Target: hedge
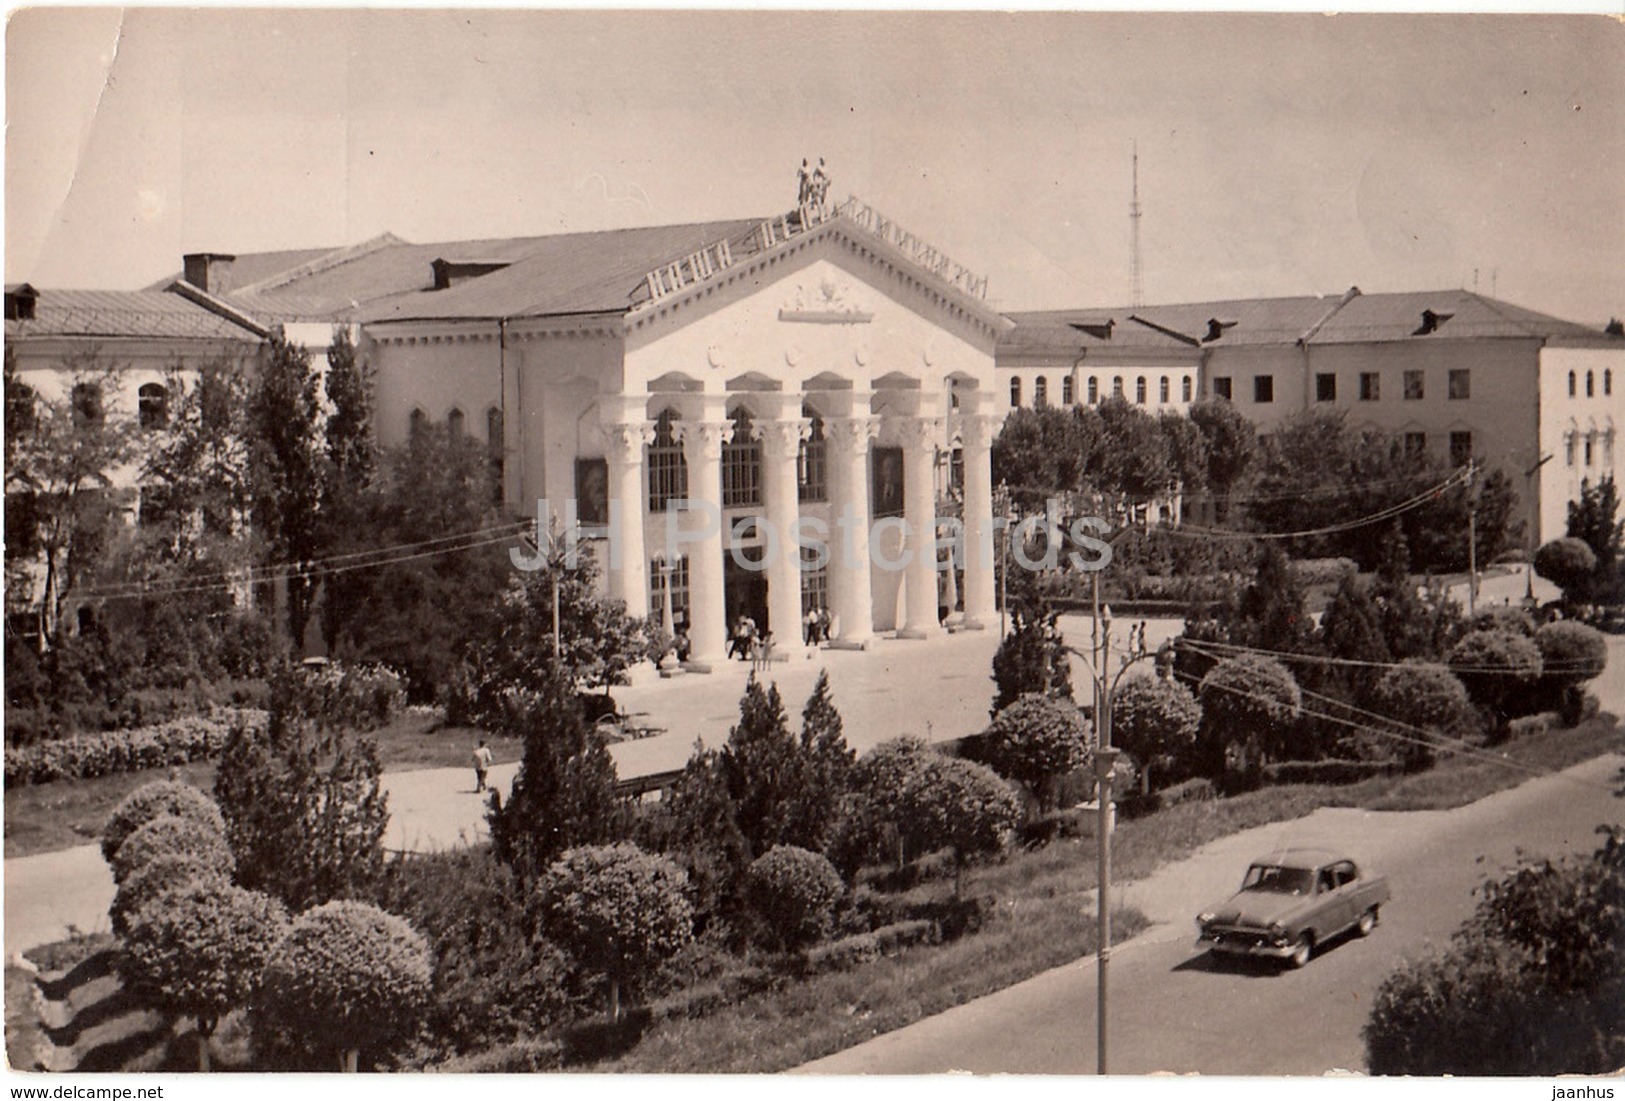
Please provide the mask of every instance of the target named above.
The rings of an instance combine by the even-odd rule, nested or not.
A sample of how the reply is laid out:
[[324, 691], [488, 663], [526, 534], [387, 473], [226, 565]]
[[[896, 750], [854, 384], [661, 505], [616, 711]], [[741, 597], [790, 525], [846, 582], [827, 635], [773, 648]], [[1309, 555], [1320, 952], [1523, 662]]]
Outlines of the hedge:
[[941, 938], [940, 930], [936, 921], [917, 919], [892, 924], [867, 933], [841, 939], [808, 950], [802, 957], [802, 972], [809, 975], [845, 969], [918, 944], [935, 942]]
[[7, 787], [47, 783], [68, 779], [88, 779], [122, 773], [177, 766], [218, 756], [236, 722], [262, 727], [268, 722], [264, 710], [224, 708], [207, 717], [193, 716], [141, 728], [110, 731], [101, 734], [43, 742], [5, 750], [4, 782]]
[[1284, 784], [1350, 784], [1376, 776], [1393, 774], [1401, 770], [1401, 762], [1392, 759], [1368, 760], [1327, 759], [1315, 761], [1285, 761], [1266, 764], [1261, 772], [1269, 783]]

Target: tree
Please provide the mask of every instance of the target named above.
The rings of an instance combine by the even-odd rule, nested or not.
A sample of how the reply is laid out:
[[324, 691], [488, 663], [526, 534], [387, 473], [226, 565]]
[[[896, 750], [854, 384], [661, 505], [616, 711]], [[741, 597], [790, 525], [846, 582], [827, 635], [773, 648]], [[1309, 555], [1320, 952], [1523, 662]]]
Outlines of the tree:
[[1426, 627], [1427, 615], [1411, 576], [1408, 545], [1402, 528], [1396, 520], [1381, 543], [1371, 594], [1385, 646], [1394, 660], [1435, 657]]
[[884, 741], [859, 757], [852, 771], [850, 795], [843, 801], [841, 813], [829, 850], [832, 861], [847, 875], [854, 875], [865, 862], [889, 858], [901, 869], [909, 858], [910, 838], [906, 832], [908, 811], [903, 795], [919, 773], [930, 767], [938, 755], [923, 739], [907, 736]]
[[751, 862], [747, 874], [747, 893], [765, 929], [770, 931], [780, 951], [787, 951], [814, 943], [827, 934], [835, 907], [845, 892], [845, 883], [830, 861], [821, 854], [792, 845], [777, 845]]
[[1201, 723], [1201, 708], [1190, 689], [1175, 680], [1137, 675], [1124, 681], [1112, 694], [1112, 742], [1142, 763], [1141, 776], [1142, 786], [1149, 790], [1152, 770], [1179, 771], [1189, 767], [1191, 750], [1195, 747]]
[[1189, 417], [1170, 410], [1162, 410], [1157, 417], [1157, 424], [1164, 438], [1171, 473], [1182, 494], [1195, 495], [1204, 490], [1207, 484], [1209, 461], [1207, 438], [1198, 425]]
[[208, 1041], [221, 1017], [234, 1007], [247, 1004], [256, 992], [267, 964], [288, 925], [287, 914], [275, 899], [218, 881], [202, 881], [156, 899], [132, 916], [123, 940], [120, 969], [132, 987], [168, 1010], [193, 1017], [197, 1026], [199, 1071], [209, 1071]]
[[740, 701], [740, 717], [719, 757], [719, 767], [735, 809], [735, 819], [755, 858], [777, 845], [797, 842], [790, 836], [795, 828], [797, 805], [806, 780], [806, 756], [790, 731], [776, 684], [766, 689], [752, 676]]
[[615, 766], [604, 745], [587, 726], [575, 689], [564, 670], [548, 659], [539, 667], [534, 687], [512, 691], [503, 700], [506, 713], [501, 728], [519, 731], [524, 739], [520, 766], [505, 804], [494, 792], [487, 816], [494, 853], [515, 871], [522, 883], [532, 883], [562, 852], [575, 846], [619, 841], [630, 828], [628, 808], [616, 790]]
[[1022, 815], [1021, 803], [1012, 788], [991, 768], [973, 761], [934, 754], [911, 773], [901, 792], [901, 828], [910, 847], [921, 853], [944, 847], [951, 848], [954, 857], [956, 898], [962, 894], [964, 870], [976, 857], [994, 855], [1002, 851]]
[[1450, 650], [1449, 667], [1462, 682], [1470, 698], [1489, 713], [1497, 730], [1503, 732], [1510, 714], [1509, 705], [1534, 687], [1542, 672], [1541, 652], [1533, 641], [1510, 632], [1478, 630], [1468, 633]]
[[831, 698], [827, 671], [821, 671], [803, 711], [799, 743], [803, 764], [802, 780], [793, 802], [788, 833], [794, 844], [816, 851], [824, 851], [837, 819], [841, 800], [848, 790], [856, 756], [845, 740], [843, 721]]
[[353, 1073], [358, 1069], [360, 1051], [410, 1033], [430, 994], [431, 958], [426, 940], [404, 920], [361, 901], [333, 901], [313, 908], [296, 919], [267, 962], [257, 1004], [270, 1020], [313, 1044], [338, 1054], [339, 1069]]
[[998, 713], [977, 746], [976, 757], [1002, 776], [1023, 784], [1036, 796], [1044, 810], [1054, 809], [1057, 782], [1071, 771], [1084, 767], [1090, 758], [1089, 733], [1080, 712], [1072, 703], [1034, 694], [1024, 696]]
[[1567, 537], [1546, 542], [1537, 549], [1534, 560], [1536, 574], [1562, 588], [1565, 601], [1571, 604], [1583, 603], [1588, 597], [1597, 566], [1597, 558], [1591, 547], [1581, 539]]
[[[636, 839], [643, 848], [665, 854], [686, 872], [698, 929], [731, 907], [738, 895], [741, 877], [752, 858], [749, 844], [740, 830], [735, 815], [735, 806], [721, 768], [718, 754], [697, 741], [685, 768], [656, 804], [644, 807], [637, 821]], [[831, 828], [840, 821], [838, 810]]]
[[1006, 583], [1006, 600], [1012, 628], [1000, 643], [991, 664], [997, 691], [989, 713], [995, 715], [1023, 695], [1037, 693], [1068, 699], [1072, 696], [1070, 661], [1058, 623], [1060, 613], [1051, 596], [1051, 582], [1035, 571], [1024, 569], [1012, 562]]
[[320, 511], [323, 467], [319, 423], [320, 412], [319, 381], [306, 348], [292, 343], [279, 331], [275, 333], [248, 395], [247, 417], [252, 515], [256, 533], [263, 540], [269, 563], [292, 568], [286, 577], [287, 623], [293, 654], [302, 653], [315, 583], [311, 563], [321, 548]]
[[1582, 713], [1584, 696], [1581, 685], [1601, 675], [1607, 664], [1608, 648], [1602, 633], [1589, 626], [1571, 621], [1555, 621], [1542, 626], [1534, 635], [1534, 641], [1540, 653], [1542, 665], [1543, 694], [1556, 700], [1564, 721], [1571, 725], [1578, 722]]
[[543, 930], [586, 966], [608, 977], [611, 1018], [620, 1020], [623, 993], [635, 997], [643, 980], [659, 964], [679, 950], [692, 937], [692, 911], [686, 895], [686, 876], [671, 860], [643, 852], [632, 844], [579, 847], [564, 851], [539, 880], [537, 892]]
[[117, 805], [102, 828], [101, 848], [104, 859], [111, 862], [121, 846], [133, 833], [158, 817], [170, 815], [193, 820], [223, 836], [225, 828], [219, 807], [200, 789], [180, 781], [164, 780], [150, 782], [135, 789]]
[[1277, 543], [1266, 541], [1261, 545], [1254, 580], [1242, 593], [1237, 610], [1238, 620], [1231, 624], [1230, 636], [1239, 644], [1286, 653], [1310, 653], [1314, 651], [1314, 624], [1307, 612], [1305, 595], [1288, 559]]
[[1101, 423], [1101, 442], [1086, 473], [1086, 484], [1105, 496], [1121, 495], [1134, 502], [1143, 502], [1167, 493], [1178, 476], [1170, 460], [1169, 441], [1154, 417], [1123, 398], [1111, 397], [1092, 408], [1080, 407], [1080, 416], [1096, 415]]
[[239, 882], [244, 886], [272, 893], [294, 911], [331, 900], [366, 896], [383, 868], [383, 837], [389, 821], [387, 797], [380, 788], [381, 765], [374, 742], [355, 732], [355, 708], [342, 702], [342, 696], [315, 689], [304, 682], [320, 675], [300, 669], [283, 669], [271, 680], [269, 724], [263, 729], [239, 722], [232, 730], [222, 751], [213, 792], [227, 823], [227, 834], [239, 860]]
[[1434, 759], [1434, 743], [1440, 738], [1454, 737], [1470, 719], [1470, 708], [1466, 690], [1459, 679], [1446, 668], [1410, 658], [1406, 663], [1390, 668], [1375, 681], [1371, 695], [1371, 708], [1406, 728], [1398, 731], [1398, 737], [1377, 737], [1378, 747], [1383, 756], [1398, 757], [1409, 772], [1427, 768]]
[[1625, 519], [1618, 518], [1619, 500], [1615, 478], [1610, 473], [1595, 486], [1582, 480], [1580, 498], [1568, 503], [1567, 537], [1581, 540], [1589, 546], [1597, 560], [1588, 593], [1591, 600], [1601, 603], [1618, 603], [1625, 595], [1621, 572], [1621, 554], [1625, 539]]
[[[366, 549], [369, 531], [370, 494], [378, 467], [379, 451], [372, 424], [373, 373], [369, 364], [359, 356], [346, 325], [335, 326], [327, 354], [328, 364], [324, 385], [330, 411], [324, 424], [325, 460], [321, 481], [321, 543], [325, 554], [334, 555]], [[357, 602], [355, 589], [362, 580], [355, 575], [370, 570], [328, 574], [323, 579], [323, 630], [330, 650], [347, 629], [346, 616], [354, 611]], [[443, 534], [418, 532], [417, 539]]]
[[1377, 666], [1389, 662], [1392, 657], [1383, 634], [1380, 611], [1359, 578], [1351, 573], [1342, 578], [1331, 602], [1322, 616], [1320, 627], [1320, 645], [1328, 655], [1341, 661], [1367, 663], [1362, 665], [1342, 665], [1331, 667], [1327, 679], [1334, 693], [1350, 703], [1364, 704], [1379, 673]]
[[1605, 843], [1588, 859], [1527, 861], [1498, 881], [1485, 884], [1473, 916], [1459, 928], [1447, 950], [1395, 970], [1380, 985], [1363, 1033], [1370, 1070], [1379, 1074], [1440, 1075], [1505, 1075], [1604, 1074], [1625, 1062], [1625, 1040], [1618, 1029], [1619, 1004], [1625, 992], [1625, 942], [1619, 934], [1625, 910], [1625, 834], [1615, 827], [1599, 829]]
[[1220, 661], [1202, 680], [1198, 694], [1202, 710], [1202, 737], [1208, 748], [1208, 767], [1215, 771], [1225, 768], [1232, 754], [1244, 771], [1261, 757], [1278, 758], [1291, 753], [1302, 697], [1296, 681], [1284, 665], [1269, 657], [1245, 655]]
[[130, 418], [107, 415], [108, 407], [118, 405], [120, 366], [91, 352], [64, 358], [61, 367], [71, 386], [66, 398], [43, 399], [13, 375], [7, 389], [7, 415], [20, 429], [15, 439], [7, 432], [8, 463], [6, 469], [8, 564], [16, 570], [30, 564], [39, 568], [39, 603], [30, 610], [37, 612], [41, 638], [47, 645], [57, 640], [61, 614], [80, 581], [93, 576], [119, 526], [125, 492], [115, 487], [115, 476], [137, 457], [136, 429]]
[[1229, 496], [1251, 469], [1257, 453], [1256, 427], [1228, 401], [1218, 398], [1206, 398], [1193, 403], [1187, 416], [1201, 433], [1204, 441], [1205, 484], [1218, 498], [1218, 520], [1223, 523], [1229, 520]]
[[991, 445], [990, 458], [993, 482], [1006, 485], [1016, 506], [1027, 513], [1042, 510], [1047, 500], [1078, 491], [1083, 484], [1086, 467], [1097, 448], [1101, 432], [1098, 418], [1071, 413], [1054, 406], [1037, 409], [1019, 408], [1011, 411]]
[[227, 875], [233, 871], [234, 857], [225, 837], [211, 826], [192, 818], [164, 814], [154, 818], [131, 834], [119, 847], [111, 861], [114, 883], [120, 886], [140, 871], [159, 860], [171, 856], [180, 856]]

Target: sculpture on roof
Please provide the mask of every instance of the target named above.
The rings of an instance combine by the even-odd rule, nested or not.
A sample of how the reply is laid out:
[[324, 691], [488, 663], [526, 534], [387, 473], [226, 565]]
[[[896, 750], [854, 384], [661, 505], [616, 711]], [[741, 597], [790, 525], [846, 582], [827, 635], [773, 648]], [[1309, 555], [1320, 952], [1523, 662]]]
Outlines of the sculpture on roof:
[[816, 168], [809, 169], [809, 161], [804, 158], [798, 172], [798, 207], [823, 206], [827, 197], [830, 181], [825, 169], [825, 160], [820, 157]]

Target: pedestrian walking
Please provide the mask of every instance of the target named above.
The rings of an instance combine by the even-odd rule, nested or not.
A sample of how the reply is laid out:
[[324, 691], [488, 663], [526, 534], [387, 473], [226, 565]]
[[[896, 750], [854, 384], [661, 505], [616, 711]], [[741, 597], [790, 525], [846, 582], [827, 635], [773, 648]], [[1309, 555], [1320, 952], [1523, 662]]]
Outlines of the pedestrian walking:
[[476, 793], [487, 791], [487, 780], [488, 772], [493, 760], [493, 755], [483, 738], [473, 752], [473, 763], [477, 782]]
[[804, 634], [806, 646], [816, 646], [818, 639], [820, 618], [817, 608], [810, 608], [804, 618]]

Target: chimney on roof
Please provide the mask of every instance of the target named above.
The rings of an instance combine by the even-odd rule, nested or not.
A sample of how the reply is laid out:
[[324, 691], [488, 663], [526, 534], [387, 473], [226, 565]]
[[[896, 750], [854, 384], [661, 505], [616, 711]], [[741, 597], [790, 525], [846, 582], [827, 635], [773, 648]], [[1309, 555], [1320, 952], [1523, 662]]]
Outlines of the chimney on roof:
[[1604, 331], [1606, 335], [1617, 337], [1625, 336], [1625, 323], [1617, 318], [1611, 318]]
[[183, 277], [185, 281], [210, 295], [219, 296], [229, 293], [232, 288], [231, 276], [235, 259], [234, 255], [210, 253], [194, 253], [183, 256]]
[[5, 320], [34, 320], [35, 310], [38, 293], [30, 284], [24, 283], [6, 287], [5, 292]]

